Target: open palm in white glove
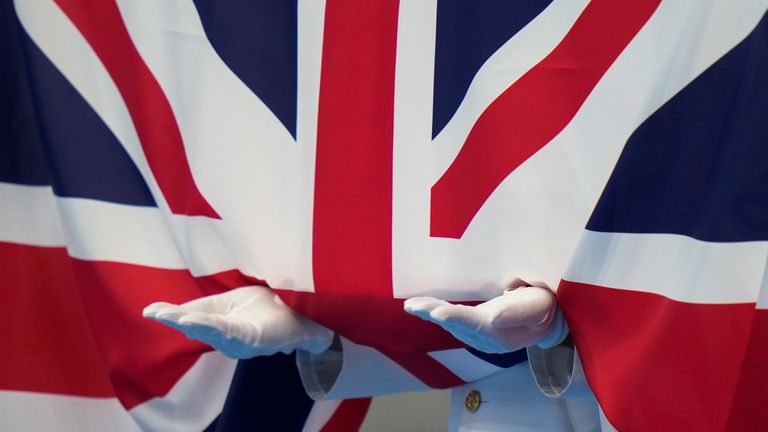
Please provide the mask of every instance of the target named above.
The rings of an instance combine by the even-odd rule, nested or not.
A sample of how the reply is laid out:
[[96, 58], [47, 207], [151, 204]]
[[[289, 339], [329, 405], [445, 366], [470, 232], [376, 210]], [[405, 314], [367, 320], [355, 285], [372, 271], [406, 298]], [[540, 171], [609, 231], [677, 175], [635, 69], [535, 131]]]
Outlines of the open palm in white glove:
[[487, 353], [500, 353], [511, 352], [535, 344], [543, 348], [548, 348], [559, 344], [568, 334], [568, 327], [558, 306], [553, 293], [547, 288], [528, 286], [523, 286], [506, 291], [500, 296], [475, 306], [458, 305], [430, 297], [417, 297], [406, 300], [404, 305], [405, 311], [441, 326], [467, 345]]
[[210, 345], [230, 357], [242, 359], [258, 356], [274, 354], [278, 352], [289, 353], [298, 348], [315, 353], [323, 352], [331, 345], [334, 333], [330, 330], [295, 312], [282, 302], [279, 297], [268, 288], [261, 286], [247, 286], [223, 293], [198, 299], [179, 305], [162, 302], [154, 303], [146, 307], [143, 312], [144, 317], [154, 319], [180, 331], [191, 339], [196, 339]]

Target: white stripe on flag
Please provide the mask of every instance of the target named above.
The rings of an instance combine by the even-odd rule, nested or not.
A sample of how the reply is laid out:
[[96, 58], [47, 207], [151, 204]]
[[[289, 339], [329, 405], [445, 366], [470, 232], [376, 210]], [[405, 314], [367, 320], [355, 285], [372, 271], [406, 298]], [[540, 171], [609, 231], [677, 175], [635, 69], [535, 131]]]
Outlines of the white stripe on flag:
[[342, 401], [343, 400], [324, 400], [324, 401], [316, 401], [312, 407], [303, 429], [302, 432], [317, 432], [321, 430], [330, 419], [338, 408]]
[[[308, 243], [312, 236], [315, 153], [314, 132], [308, 136], [300, 135], [297, 142], [262, 100], [250, 90], [220, 57], [207, 38], [195, 5], [190, 1], [119, 0], [118, 7], [134, 44], [168, 99], [181, 132], [191, 171], [197, 186], [223, 220], [216, 229], [243, 271], [286, 288], [313, 291], [312, 254]], [[322, 18], [317, 1], [307, 14], [307, 6], [300, 5], [302, 24], [308, 24], [314, 38], [310, 45], [300, 47], [316, 51], [307, 58], [301, 50], [299, 57], [298, 90], [304, 92], [298, 95], [299, 132], [316, 129], [316, 108], [308, 109], [319, 97], [320, 57]], [[307, 44], [306, 35], [300, 34], [298, 41]], [[88, 85], [80, 79], [77, 86]]]
[[469, 352], [465, 349], [450, 349], [452, 350], [434, 351], [429, 353], [430, 356], [445, 366], [465, 382], [472, 382], [486, 377], [505, 369], [485, 361]]
[[[159, 190], [145, 159], [131, 118], [117, 88], [104, 67], [88, 43], [62, 11], [52, 0], [32, 0], [30, 1], [15, 1], [16, 11], [22, 25], [30, 37], [56, 67], [70, 82], [98, 114], [105, 124], [118, 139], [132, 159], [153, 192]], [[159, 202], [159, 206], [167, 208], [166, 202]], [[153, 193], [156, 197], [160, 194]]]
[[595, 232], [586, 230], [581, 240], [578, 253], [574, 257], [564, 278], [569, 281], [614, 288], [654, 293], [682, 302], [712, 304], [756, 302], [764, 274], [768, 245], [767, 241], [725, 243], [707, 242], [680, 235], [668, 234], [640, 234]]
[[[497, 221], [485, 224], [488, 230], [469, 232], [460, 240], [429, 237], [430, 203], [430, 188], [455, 158], [478, 117], [502, 92], [542, 59], [560, 42], [586, 5], [584, 1], [556, 0], [494, 53], [479, 70], [468, 89], [466, 96], [451, 120], [433, 142], [431, 138], [437, 1], [410, 0], [401, 2], [398, 30], [398, 50], [395, 85], [393, 195], [393, 272], [394, 294], [397, 298], [437, 294], [445, 300], [489, 299], [498, 295], [509, 281], [518, 276], [520, 268], [528, 268], [528, 250], [516, 257], [518, 248], [487, 247], [488, 244], [504, 244], [510, 237]], [[511, 244], [527, 244], [526, 229], [520, 229]], [[512, 220], [509, 215], [496, 213], [505, 223]], [[555, 270], [552, 280], [556, 281], [562, 273]], [[515, 204], [515, 213], [519, 214], [519, 207]]]
[[[645, 119], [747, 35], [765, 12], [766, 0], [685, 0], [664, 2], [605, 74], [574, 118], [563, 131], [504, 180], [483, 205], [460, 240], [430, 237], [430, 190], [463, 142], [462, 134], [451, 132], [451, 124], [432, 142], [428, 140], [432, 95], [427, 89], [432, 88], [430, 59], [418, 61], [412, 51], [417, 49], [424, 56], [426, 42], [420, 42], [399, 53], [396, 82], [393, 201], [393, 276], [395, 297], [404, 298], [421, 295], [437, 295], [445, 299], [493, 298], [514, 277], [555, 286], [563, 275], [584, 227], [628, 137]], [[553, 22], [564, 22], [580, 1], [564, 5], [554, 1], [544, 14], [557, 12]], [[479, 87], [490, 81], [488, 91], [498, 92], [495, 82], [481, 71], [472, 86]], [[535, 19], [509, 42], [526, 41], [537, 24]], [[427, 71], [407, 81], [420, 91], [409, 91], [399, 78], [416, 72], [419, 66]], [[462, 121], [467, 109], [461, 108], [450, 122]], [[401, 32], [415, 31], [409, 21], [403, 21]], [[506, 45], [490, 61], [501, 61]], [[534, 58], [527, 58], [520, 66], [527, 66]], [[426, 110], [426, 117], [416, 113]]]
[[764, 267], [764, 272], [759, 294], [756, 307], [759, 309], [768, 309], [768, 253]]
[[137, 432], [142, 431], [116, 398], [92, 398], [31, 392], [0, 390], [0, 415], [3, 430], [32, 431], [46, 431], [55, 430], [59, 431], [100, 432], [106, 431], [119, 432]]
[[601, 426], [601, 431], [599, 432], [618, 432], [616, 428], [610, 423], [605, 414], [603, 410], [603, 409], [598, 406]]
[[207, 275], [236, 268], [235, 263], [223, 248], [224, 244], [216, 231], [218, 222], [202, 218], [179, 216], [164, 216], [158, 208], [126, 205], [88, 199], [55, 197], [49, 186], [30, 186], [0, 183], [0, 214], [4, 215], [0, 228], [0, 241], [36, 246], [55, 247], [67, 247], [69, 255], [84, 260], [110, 261], [168, 269], [180, 269], [189, 268], [193, 275]]
[[[178, 38], [169, 36], [164, 20], [172, 20], [171, 27], [182, 24], [198, 32], [202, 29], [194, 6], [187, 2], [177, 2], [177, 15], [168, 15], [166, 3], [156, 15], [153, 1], [137, 5], [122, 1], [119, 6], [134, 42], [168, 97], [179, 125], [195, 181], [200, 190], [226, 223], [206, 219], [169, 216], [168, 207], [145, 158], [131, 118], [116, 86], [89, 44], [57, 5], [52, 0], [32, 0], [15, 3], [19, 19], [31, 38], [96, 112], [121, 143], [146, 181], [163, 215], [173, 220], [171, 229], [188, 266], [194, 275], [210, 274], [235, 267], [247, 274], [306, 291], [312, 291], [311, 248], [299, 247], [311, 234], [314, 157], [314, 143], [297, 144], [260, 100], [226, 67], [205, 38], [185, 39], [189, 44], [172, 47], [174, 64], [192, 64], [185, 73], [186, 80], [178, 81], [179, 75], [168, 76], [167, 44], [177, 44]], [[216, 242], [197, 241], [196, 234], [211, 239], [215, 227]], [[194, 106], [184, 103], [193, 94], [197, 102]], [[140, 26], [145, 32], [131, 32], [134, 26]], [[220, 254], [223, 243], [230, 254]], [[221, 262], [234, 262], [233, 255], [238, 263], [222, 266]], [[150, 7], [146, 10], [137, 10], [138, 5]]]
[[58, 216], [58, 212], [52, 190], [49, 186], [34, 186], [18, 185], [0, 182], [0, 214], [2, 218], [0, 225], [0, 241], [39, 246], [57, 247], [65, 245], [65, 240]]
[[210, 352], [202, 355], [195, 364], [173, 387], [165, 397], [159, 398], [154, 398], [131, 409], [130, 413], [144, 431], [161, 431], [194, 432], [201, 431], [211, 423], [222, 411], [234, 373], [237, 362], [218, 352]]
[[0, 416], [3, 426], [11, 430], [34, 431], [51, 430], [93, 432], [109, 431], [122, 432], [154, 431], [185, 432], [198, 432], [208, 426], [222, 410], [237, 362], [218, 353], [205, 353], [164, 398], [155, 398], [128, 411], [114, 398], [94, 398], [20, 391], [0, 390]]

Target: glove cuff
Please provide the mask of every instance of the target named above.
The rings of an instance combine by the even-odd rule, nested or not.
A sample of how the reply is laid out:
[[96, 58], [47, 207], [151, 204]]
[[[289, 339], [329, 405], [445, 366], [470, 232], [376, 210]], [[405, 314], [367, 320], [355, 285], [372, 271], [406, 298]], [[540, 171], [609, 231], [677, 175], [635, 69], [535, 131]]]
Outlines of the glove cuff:
[[535, 345], [543, 349], [547, 349], [558, 345], [563, 342], [569, 333], [569, 328], [563, 314], [561, 309], [557, 306], [555, 313], [555, 317], [551, 325], [551, 329], [543, 339]]

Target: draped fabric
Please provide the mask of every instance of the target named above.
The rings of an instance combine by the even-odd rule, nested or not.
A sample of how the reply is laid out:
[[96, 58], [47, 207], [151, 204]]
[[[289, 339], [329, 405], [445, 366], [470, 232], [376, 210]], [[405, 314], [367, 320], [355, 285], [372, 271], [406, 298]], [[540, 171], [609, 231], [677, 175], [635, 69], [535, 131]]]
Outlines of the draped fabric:
[[[762, 424], [759, 392], [767, 378], [765, 266], [768, 226], [765, 197], [767, 117], [765, 0], [541, 0], [528, 2], [439, 0], [305, 1], [4, 0], [1, 8], [0, 119], [0, 332], [0, 417], [20, 429], [101, 430], [200, 430], [219, 427], [236, 418], [221, 411], [242, 398], [242, 381], [296, 383], [291, 359], [279, 357], [240, 365], [141, 316], [142, 307], [156, 301], [181, 302], [251, 284], [269, 285], [291, 307], [365, 349], [375, 350], [406, 388], [448, 388], [481, 379], [526, 360], [522, 352], [492, 357], [467, 348], [438, 327], [403, 312], [402, 299], [427, 295], [472, 304], [498, 296], [515, 277], [556, 289], [589, 381], [609, 421], [620, 430], [751, 430]], [[370, 400], [311, 404], [296, 385], [295, 424], [359, 426]], [[363, 379], [356, 394], [380, 394]], [[351, 414], [334, 419], [330, 413], [346, 406]], [[391, 379], [386, 391], [396, 391], [401, 383]]]

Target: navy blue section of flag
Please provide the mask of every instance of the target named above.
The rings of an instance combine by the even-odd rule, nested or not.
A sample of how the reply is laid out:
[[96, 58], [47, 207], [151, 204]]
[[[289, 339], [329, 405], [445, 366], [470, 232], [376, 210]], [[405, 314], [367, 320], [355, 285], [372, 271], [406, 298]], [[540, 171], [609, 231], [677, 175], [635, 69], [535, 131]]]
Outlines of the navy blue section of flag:
[[[557, 294], [579, 349], [590, 354], [582, 356], [584, 368], [607, 419], [619, 430], [763, 430], [766, 416], [761, 401], [767, 379], [766, 310], [760, 299], [765, 293], [765, 242], [768, 236], [768, 18], [765, 14], [751, 33], [649, 117], [630, 137], [586, 228], [595, 232], [636, 234], [625, 238], [649, 238], [647, 242], [639, 243], [638, 258], [654, 250], [680, 264], [679, 268], [661, 266], [659, 275], [644, 264], [612, 259], [613, 243], [588, 246], [585, 252], [594, 257], [592, 279], [562, 284]], [[625, 285], [599, 285], [602, 274], [624, 274]], [[654, 233], [684, 236], [675, 248], [666, 249], [667, 239], [655, 242]], [[730, 283], [712, 285], [711, 276]], [[654, 278], [663, 288], [647, 286]], [[714, 16], [711, 12], [698, 18], [706, 20]], [[684, 54], [682, 65], [691, 64]], [[751, 242], [739, 245], [725, 242]]]
[[295, 361], [295, 355], [276, 354], [272, 356], [260, 357], [239, 361], [232, 382], [222, 413], [204, 432], [252, 431], [258, 430], [269, 431], [301, 431], [312, 407], [313, 402], [304, 391]]
[[466, 348], [466, 350], [475, 356], [487, 362], [502, 368], [508, 368], [527, 361], [528, 360], [526, 348], [514, 352], [498, 354], [487, 353], [471, 348]]
[[296, 133], [297, 86], [297, 0], [280, 1], [260, 0], [245, 2], [224, 2], [212, 0], [194, 0], [207, 36], [213, 47], [228, 66], [272, 112], [295, 138]]
[[706, 241], [724, 242], [768, 240], [768, 127], [768, 23], [765, 16], [752, 34], [703, 73], [645, 121], [631, 136], [587, 226], [589, 230], [607, 232], [680, 234]]
[[[59, 71], [24, 33], [17, 40], [3, 39], [14, 46], [2, 47], [14, 56], [9, 66], [16, 69], [5, 73], [10, 77], [2, 83], [2, 93], [9, 95], [17, 108], [22, 128], [7, 125], [7, 117], [3, 117], [6, 124], [4, 128], [11, 137], [2, 143], [3, 153], [10, 158], [0, 166], [0, 179], [8, 182], [37, 185], [51, 184], [57, 196], [87, 198], [140, 206], [154, 206], [155, 202], [143, 178], [123, 147], [97, 114]], [[21, 29], [15, 14], [11, 14], [14, 28]], [[27, 75], [29, 79], [20, 77], [22, 73]], [[13, 89], [7, 86], [25, 86]], [[30, 130], [36, 126], [37, 132]]]
[[39, 127], [30, 90], [29, 75], [26, 69], [21, 39], [24, 33], [13, 10], [13, 4], [9, 1], [2, 1], [0, 5], [0, 50], [3, 54], [3, 60], [0, 64], [0, 181], [31, 185], [49, 185], [49, 178], [45, 166], [40, 139]]
[[550, 4], [552, 0], [541, 0], [520, 2], [501, 0], [485, 0], [481, 2], [466, 0], [439, 0], [437, 6], [437, 16], [434, 85], [434, 102], [432, 126], [432, 137], [437, 136], [450, 120], [463, 100], [474, 77], [483, 64], [505, 43], [537, 16]]

